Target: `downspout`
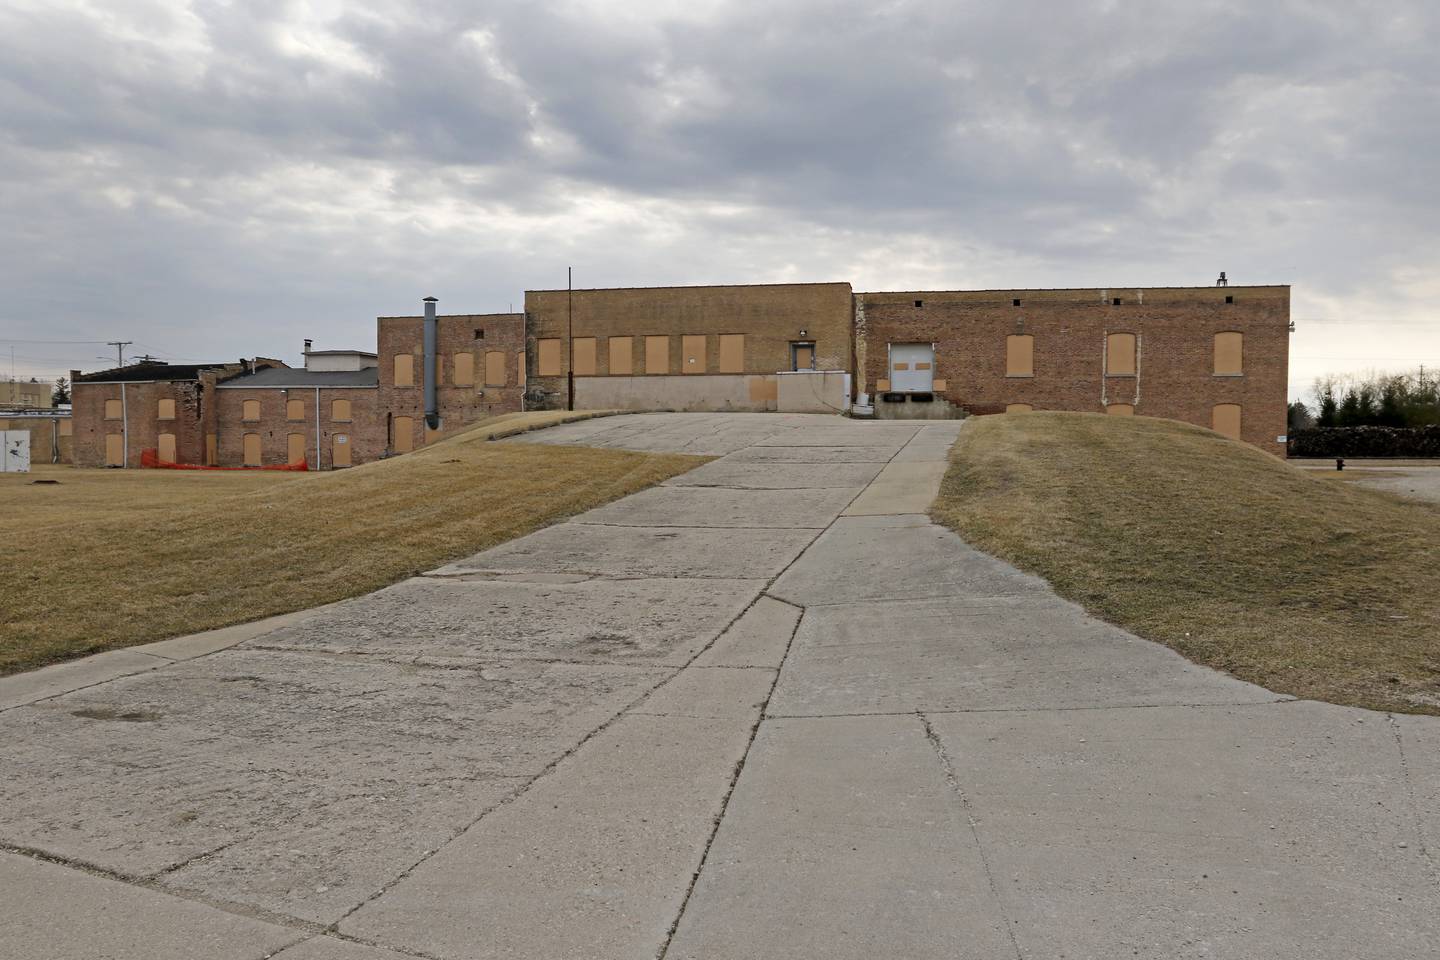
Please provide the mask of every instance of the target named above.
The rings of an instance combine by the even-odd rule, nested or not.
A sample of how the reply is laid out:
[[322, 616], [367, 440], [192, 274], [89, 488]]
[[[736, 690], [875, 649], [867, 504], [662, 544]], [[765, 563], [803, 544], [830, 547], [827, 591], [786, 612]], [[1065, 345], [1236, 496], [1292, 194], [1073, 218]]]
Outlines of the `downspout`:
[[436, 297], [424, 297], [425, 308], [423, 334], [424, 366], [424, 405], [425, 423], [431, 431], [439, 429], [439, 420], [436, 393], [437, 367], [437, 338]]
[[122, 380], [121, 384], [122, 390], [122, 442], [123, 446], [122, 453], [122, 468], [128, 468], [128, 408], [126, 386]]
[[316, 455], [315, 468], [317, 472], [322, 469], [321, 456], [321, 401], [320, 386], [315, 386], [315, 425], [316, 429], [315, 446]]

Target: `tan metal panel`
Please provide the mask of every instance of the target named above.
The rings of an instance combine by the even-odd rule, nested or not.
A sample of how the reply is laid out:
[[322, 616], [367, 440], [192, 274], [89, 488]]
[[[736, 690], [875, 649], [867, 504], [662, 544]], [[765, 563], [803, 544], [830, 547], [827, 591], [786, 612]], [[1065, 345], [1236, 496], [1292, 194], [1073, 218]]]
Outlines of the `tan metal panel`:
[[1243, 334], [1239, 332], [1220, 332], [1214, 336], [1214, 374], [1221, 376], [1243, 375]]
[[702, 374], [707, 372], [707, 358], [706, 335], [683, 335], [682, 340], [682, 374]]
[[157, 410], [157, 419], [162, 420], [175, 420], [176, 412], [175, 400], [171, 398], [162, 398], [158, 401]]
[[744, 373], [744, 342], [745, 338], [743, 334], [721, 334], [719, 338], [719, 373]]
[[105, 462], [107, 466], [121, 466], [124, 462], [124, 441], [123, 434], [107, 434], [105, 440]]
[[257, 433], [246, 433], [243, 437], [243, 462], [245, 466], [260, 466], [262, 462], [262, 455], [261, 436]]
[[666, 336], [645, 336], [645, 374], [669, 374], [669, 344], [670, 338]]
[[1112, 376], [1130, 376], [1136, 373], [1136, 338], [1134, 333], [1112, 333], [1107, 336], [1106, 374]]
[[778, 383], [776, 378], [771, 376], [753, 376], [746, 379], [749, 398], [753, 402], [760, 403], [778, 400]]
[[300, 399], [289, 399], [286, 403], [286, 419], [289, 421], [301, 421], [305, 420], [304, 400]]
[[574, 338], [573, 345], [574, 356], [573, 360], [575, 376], [593, 376], [596, 372], [596, 353], [597, 343], [595, 337]]
[[338, 422], [349, 422], [352, 418], [351, 401], [347, 399], [335, 399], [332, 402], [331, 420]]
[[1034, 351], [1034, 337], [1030, 335], [1012, 335], [1007, 337], [1006, 344], [1006, 375], [1014, 377], [1030, 377], [1034, 375], [1033, 361]]
[[104, 419], [109, 420], [120, 420], [123, 416], [123, 412], [122, 401], [118, 399], [106, 399], [104, 409]]
[[333, 439], [332, 446], [332, 466], [339, 467], [350, 466], [352, 462], [350, 438], [345, 434], [336, 434]]
[[470, 352], [456, 353], [453, 358], [454, 372], [453, 382], [455, 386], [467, 387], [474, 385], [474, 354]]
[[[505, 353], [501, 351], [488, 351], [485, 356], [485, 385], [490, 386], [505, 386], [507, 382], [507, 374], [505, 360]], [[523, 374], [523, 361], [520, 367]]]
[[1109, 404], [1106, 408], [1106, 413], [1110, 415], [1125, 416], [1134, 416], [1134, 406], [1130, 404], [1120, 403]]
[[1034, 408], [1031, 404], [1023, 403], [1013, 403], [1006, 406], [1006, 413], [1017, 413], [1032, 412]]
[[1216, 404], [1212, 410], [1212, 429], [1221, 434], [1237, 441], [1241, 438], [1241, 427], [1242, 407], [1237, 404]]
[[633, 337], [627, 336], [615, 336], [608, 339], [608, 358], [609, 362], [608, 373], [612, 375], [631, 375], [633, 371]]
[[558, 376], [562, 373], [561, 360], [561, 341], [557, 337], [537, 340], [537, 375], [542, 376]]
[[160, 461], [167, 463], [176, 463], [176, 435], [172, 433], [162, 433], [158, 435], [157, 454]]
[[302, 433], [290, 433], [287, 438], [288, 448], [288, 464], [295, 465], [301, 463], [306, 460], [308, 446], [306, 440], [306, 435]]
[[414, 448], [414, 419], [407, 416], [396, 416], [393, 422], [394, 444], [394, 451], [398, 453], [411, 452]]
[[396, 354], [393, 359], [393, 381], [395, 387], [409, 387], [414, 386], [413, 354]]

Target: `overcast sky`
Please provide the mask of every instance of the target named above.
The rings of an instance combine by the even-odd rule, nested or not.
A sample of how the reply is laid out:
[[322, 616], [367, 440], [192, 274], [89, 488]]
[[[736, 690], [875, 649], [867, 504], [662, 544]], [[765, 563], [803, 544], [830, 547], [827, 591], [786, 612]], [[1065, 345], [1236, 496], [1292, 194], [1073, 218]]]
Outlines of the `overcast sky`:
[[1292, 395], [1321, 373], [1440, 364], [1440, 4], [1429, 2], [905, 2], [638, 0], [552, 2], [284, 2], [277, 0], [0, 0], [0, 349], [14, 348], [16, 373], [46, 377], [104, 366], [105, 344], [29, 342], [135, 340], [132, 350], [180, 360], [273, 355], [296, 362], [304, 336], [323, 348], [374, 348], [374, 316], [418, 312], [421, 296], [437, 295], [443, 313], [519, 310], [525, 288], [563, 287], [571, 263], [579, 286], [849, 280], [858, 290], [1209, 284], [1223, 268], [1235, 283], [1293, 283]]

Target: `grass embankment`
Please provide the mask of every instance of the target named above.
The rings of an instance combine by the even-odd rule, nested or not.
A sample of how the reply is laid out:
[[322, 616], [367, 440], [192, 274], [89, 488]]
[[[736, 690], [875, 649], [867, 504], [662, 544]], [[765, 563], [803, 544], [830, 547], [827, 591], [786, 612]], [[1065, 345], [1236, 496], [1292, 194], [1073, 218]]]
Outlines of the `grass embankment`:
[[[406, 456], [332, 473], [299, 474], [253, 471], [84, 470], [44, 466], [31, 475], [0, 475], [0, 499], [7, 517], [6, 549], [0, 562], [0, 673], [10, 673], [55, 661], [298, 610], [367, 592], [622, 496], [693, 468], [707, 458], [547, 445], [487, 443], [488, 437], [534, 423], [538, 414], [501, 417]], [[33, 479], [58, 479], [59, 485], [32, 485]]]
[[974, 545], [1048, 579], [1061, 594], [1083, 605], [1097, 616], [1172, 647], [1191, 659], [1286, 694], [1375, 709], [1440, 714], [1440, 510], [1428, 505], [1310, 475], [1260, 451], [1197, 427], [1164, 420], [1083, 414], [1036, 413], [980, 418], [962, 430], [932, 515]]

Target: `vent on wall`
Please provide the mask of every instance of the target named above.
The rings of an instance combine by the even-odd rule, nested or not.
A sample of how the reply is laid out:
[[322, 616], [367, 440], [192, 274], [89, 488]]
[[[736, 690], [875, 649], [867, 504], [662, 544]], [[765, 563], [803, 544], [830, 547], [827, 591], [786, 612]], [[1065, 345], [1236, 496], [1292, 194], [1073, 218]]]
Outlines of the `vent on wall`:
[[1234, 295], [1227, 295], [1225, 299], [1225, 304], [1234, 304]]
[[917, 308], [923, 307], [923, 300], [915, 300], [913, 305]]
[[1012, 306], [1018, 307], [1021, 305], [1021, 301], [1018, 297], [1012, 300]]
[[1112, 304], [1117, 306], [1122, 304], [1122, 299], [1118, 297], [1112, 299]]

